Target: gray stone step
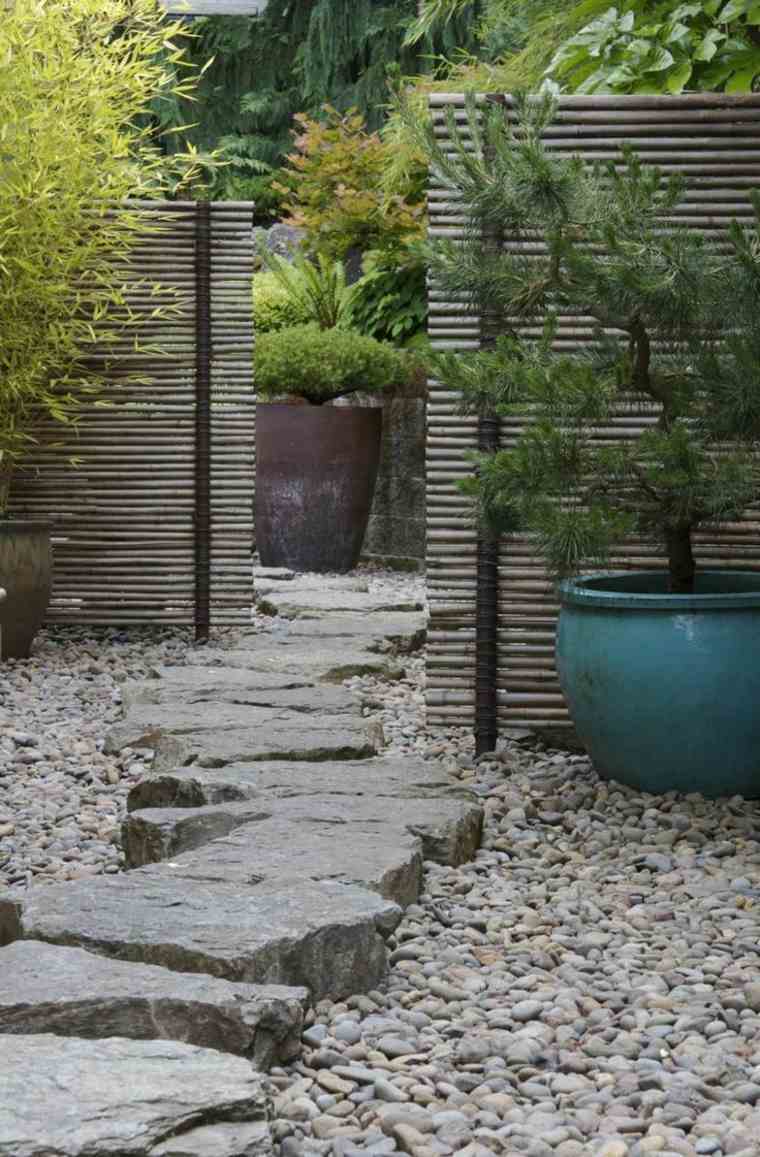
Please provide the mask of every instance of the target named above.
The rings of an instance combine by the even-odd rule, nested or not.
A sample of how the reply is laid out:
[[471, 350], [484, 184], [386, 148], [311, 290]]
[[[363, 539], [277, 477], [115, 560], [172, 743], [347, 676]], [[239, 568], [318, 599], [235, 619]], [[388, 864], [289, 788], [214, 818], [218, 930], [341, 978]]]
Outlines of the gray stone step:
[[135, 704], [123, 722], [115, 725], [106, 737], [106, 753], [117, 753], [125, 747], [154, 749], [154, 767], [156, 771], [197, 763], [207, 766], [223, 766], [227, 763], [279, 759], [305, 760], [362, 759], [373, 756], [382, 742], [382, 729], [357, 715], [337, 714], [312, 715], [273, 708], [259, 708], [240, 705], [203, 703], [193, 704]]
[[[414, 612], [362, 615], [340, 612], [335, 612], [320, 619], [296, 619], [289, 622], [285, 629], [290, 640], [304, 638], [325, 640], [339, 638], [353, 639], [372, 649], [390, 650], [399, 654], [413, 653], [424, 645], [427, 628], [427, 617], [425, 613]], [[280, 638], [280, 632], [273, 632], [271, 637]]]
[[172, 1041], [85, 1040], [42, 1034], [6, 1036], [2, 1041], [2, 1095], [0, 1099], [0, 1156], [8, 1157], [252, 1157], [273, 1152], [266, 1120], [271, 1107], [262, 1076], [245, 1059]]
[[320, 763], [278, 761], [228, 765], [222, 768], [209, 769], [193, 766], [147, 775], [132, 788], [128, 797], [128, 811], [146, 808], [196, 807], [247, 800], [330, 794], [399, 799], [428, 796], [460, 798], [473, 802], [475, 797], [433, 763], [410, 757], [380, 757], [359, 761], [335, 761]]
[[328, 617], [335, 612], [350, 612], [358, 614], [373, 614], [407, 612], [418, 612], [424, 610], [424, 604], [418, 599], [370, 594], [355, 591], [294, 589], [291, 584], [287, 584], [280, 590], [273, 590], [258, 600], [258, 608], [262, 613], [291, 619]]
[[0, 1033], [27, 1034], [46, 1032], [58, 1035], [90, 1038], [119, 1036], [136, 1040], [172, 1040], [247, 1056], [261, 1071], [292, 1059], [300, 1052], [300, 1038], [308, 995], [306, 989], [239, 984], [196, 974], [173, 972], [163, 968], [108, 959], [76, 948], [23, 939], [0, 949]]
[[[276, 877], [288, 872], [288, 860], [309, 878], [321, 874], [367, 884], [403, 906], [416, 901], [420, 880], [416, 863], [418, 846], [407, 837], [416, 837], [424, 859], [456, 866], [471, 859], [480, 842], [483, 813], [479, 804], [451, 798], [406, 798], [402, 810], [389, 809], [387, 797], [336, 795], [274, 798], [193, 808], [155, 808], [132, 812], [123, 825], [123, 841], [129, 867], [173, 859], [192, 868], [191, 874], [209, 878], [213, 866], [217, 870], [233, 861], [238, 872]], [[334, 839], [340, 827], [345, 828], [347, 839]], [[193, 857], [182, 855], [195, 850]]]
[[24, 938], [82, 947], [109, 957], [158, 965], [180, 972], [199, 972], [237, 982], [309, 987], [313, 1000], [328, 996], [335, 999], [376, 987], [386, 972], [385, 940], [399, 921], [402, 909], [366, 888], [325, 880], [283, 880], [271, 885], [252, 878], [232, 884], [177, 876], [168, 862], [124, 874], [31, 888], [23, 892], [4, 892], [0, 897], [0, 945]]
[[[123, 704], [129, 718], [144, 705], [170, 705], [188, 708], [198, 705], [223, 705], [253, 707], [269, 710], [298, 712], [305, 714], [361, 714], [357, 698], [346, 688], [336, 685], [318, 685], [305, 683], [294, 687], [288, 677], [221, 668], [195, 667], [166, 667], [159, 670], [160, 678], [126, 684], [123, 689]], [[269, 681], [282, 684], [290, 681], [290, 686], [261, 686]]]
[[[368, 579], [352, 575], [299, 574], [291, 572], [285, 572], [290, 574], [290, 579], [286, 578], [287, 589], [295, 598], [300, 598], [302, 594], [323, 593], [328, 591], [343, 594], [347, 592], [369, 593]], [[282, 589], [281, 584], [283, 580], [271, 572], [265, 573], [260, 568], [254, 571], [254, 596], [259, 597], [273, 591], [278, 592]]]
[[220, 666], [295, 677], [307, 683], [341, 683], [344, 679], [359, 675], [368, 675], [394, 682], [404, 677], [405, 670], [402, 661], [390, 654], [375, 652], [370, 646], [318, 635], [307, 639], [279, 632], [249, 636], [251, 645], [227, 650], [204, 648], [189, 656], [188, 663], [203, 666]]
[[[125, 846], [131, 866], [170, 861], [174, 878], [244, 885], [251, 880], [273, 887], [286, 881], [326, 880], [364, 887], [404, 907], [416, 901], [421, 889], [423, 853], [421, 839], [402, 825], [380, 825], [356, 816], [349, 829], [335, 826], [346, 823], [329, 807], [291, 816], [278, 814], [246, 824], [250, 804], [231, 804], [219, 809], [231, 825], [229, 834], [206, 843], [202, 839], [216, 809], [150, 810], [131, 814], [126, 824]], [[236, 817], [242, 822], [234, 826]]]

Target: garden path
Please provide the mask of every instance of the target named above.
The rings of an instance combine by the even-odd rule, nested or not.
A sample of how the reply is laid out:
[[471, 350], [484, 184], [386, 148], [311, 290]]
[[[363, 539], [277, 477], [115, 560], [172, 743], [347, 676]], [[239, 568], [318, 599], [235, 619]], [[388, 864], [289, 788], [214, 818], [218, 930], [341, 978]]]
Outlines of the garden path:
[[0, 894], [0, 1015], [4, 1076], [13, 1095], [0, 1101], [0, 1155], [226, 1157], [266, 1152], [271, 1145], [265, 1080], [239, 1057], [252, 1059], [260, 1070], [293, 1058], [300, 1050], [304, 1010], [310, 1002], [365, 992], [381, 982], [387, 970], [386, 940], [421, 891], [424, 861], [455, 866], [471, 858], [479, 844], [484, 811], [476, 798], [432, 764], [411, 757], [383, 758], [381, 728], [368, 722], [342, 680], [351, 675], [398, 676], [425, 636], [421, 607], [412, 600], [374, 598], [353, 578], [320, 581], [320, 587], [285, 574], [258, 575], [262, 609], [290, 622], [281, 632], [244, 636], [237, 648], [199, 650], [191, 667], [163, 667], [154, 679], [125, 688], [125, 716], [108, 737], [110, 751], [154, 751], [151, 773], [132, 789], [123, 837], [130, 871]]

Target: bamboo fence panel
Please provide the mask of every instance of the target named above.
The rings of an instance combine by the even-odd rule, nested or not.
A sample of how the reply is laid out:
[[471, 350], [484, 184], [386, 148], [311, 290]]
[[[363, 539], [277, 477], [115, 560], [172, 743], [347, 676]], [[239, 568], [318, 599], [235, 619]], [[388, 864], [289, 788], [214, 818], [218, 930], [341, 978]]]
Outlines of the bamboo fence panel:
[[[732, 219], [751, 220], [750, 190], [760, 187], [760, 95], [695, 94], [677, 97], [563, 97], [545, 136], [549, 149], [595, 161], [620, 160], [623, 144], [629, 144], [645, 161], [684, 175], [688, 191], [672, 220], [698, 230], [719, 246]], [[467, 502], [455, 485], [471, 470], [464, 456], [479, 445], [479, 421], [457, 413], [457, 397], [433, 380], [429, 391], [427, 461], [427, 558], [430, 623], [427, 668], [427, 714], [431, 726], [474, 725], [476, 717], [478, 539]], [[554, 667], [554, 643], [558, 606], [553, 588], [527, 537], [511, 536], [500, 542], [496, 615], [497, 664], [496, 711], [498, 725], [556, 729], [570, 726]], [[699, 564], [760, 571], [760, 509], [752, 509], [738, 523], [703, 529], [695, 538]], [[479, 348], [485, 336], [485, 321], [469, 312], [462, 302], [448, 300], [431, 284], [429, 291], [429, 334], [435, 346], [462, 350]], [[451, 190], [432, 180], [429, 189], [430, 236], [456, 238], [462, 237], [463, 207]], [[656, 411], [643, 400], [632, 397], [595, 436], [604, 441], [634, 437], [656, 418]], [[468, 134], [463, 94], [433, 94], [429, 102], [437, 134], [444, 146], [448, 139], [446, 110], [451, 108], [464, 135]], [[649, 542], [628, 541], [610, 565], [620, 569], [662, 567], [663, 559]], [[590, 318], [565, 316], [559, 324], [557, 349], [575, 350], [591, 338]], [[511, 446], [521, 433], [522, 423], [511, 419], [501, 424], [500, 445]], [[500, 96], [506, 117], [513, 115], [511, 98]], [[506, 236], [505, 247], [516, 243]]]
[[[146, 224], [124, 270], [124, 285], [132, 309], [140, 315], [137, 332], [96, 352], [93, 363], [107, 372], [106, 406], [87, 406], [74, 430], [50, 424], [40, 430], [40, 446], [14, 484], [12, 512], [15, 517], [43, 519], [51, 523], [54, 549], [54, 585], [48, 621], [80, 624], [195, 623], [198, 574], [198, 493], [204, 485], [202, 462], [197, 462], [199, 267], [198, 221], [203, 202], [137, 202], [129, 206]], [[243, 623], [250, 619], [255, 437], [251, 279], [253, 269], [252, 204], [228, 202], [209, 205], [210, 390], [210, 462], [208, 484], [209, 617], [212, 625]], [[172, 289], [171, 317], [151, 318], [158, 300], [150, 291], [151, 282]], [[67, 463], [73, 455], [81, 462], [73, 470]], [[134, 336], [145, 350], [135, 353]]]

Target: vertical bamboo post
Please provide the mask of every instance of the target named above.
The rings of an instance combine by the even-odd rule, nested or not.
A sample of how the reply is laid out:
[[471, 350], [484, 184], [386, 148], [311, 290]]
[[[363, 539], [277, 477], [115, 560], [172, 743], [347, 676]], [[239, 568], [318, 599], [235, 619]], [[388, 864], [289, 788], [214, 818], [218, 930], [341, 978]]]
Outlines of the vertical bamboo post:
[[196, 201], [195, 256], [195, 330], [196, 352], [195, 413], [195, 497], [194, 520], [195, 587], [195, 637], [197, 642], [208, 641], [210, 618], [211, 508], [211, 292], [210, 278], [211, 256], [211, 208], [208, 200]]
[[[499, 553], [498, 539], [481, 525], [478, 532], [476, 562], [475, 677], [475, 732], [476, 756], [495, 750], [498, 734], [498, 709], [497, 686], [499, 667], [498, 637]], [[499, 449], [500, 420], [496, 415], [478, 417], [478, 447], [481, 452], [492, 453]], [[480, 348], [485, 349], [492, 348], [498, 333], [498, 319], [481, 307], [480, 314]], [[499, 252], [504, 244], [501, 230], [489, 230], [483, 241], [492, 252]], [[502, 104], [496, 96], [492, 102]]]

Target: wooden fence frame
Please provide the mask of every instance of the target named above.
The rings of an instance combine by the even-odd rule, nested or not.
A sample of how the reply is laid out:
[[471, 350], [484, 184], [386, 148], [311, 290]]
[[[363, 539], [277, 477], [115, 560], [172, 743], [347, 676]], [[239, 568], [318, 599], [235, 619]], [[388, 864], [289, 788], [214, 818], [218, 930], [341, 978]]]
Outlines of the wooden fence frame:
[[[122, 625], [141, 623], [193, 624], [198, 639], [207, 637], [210, 626], [250, 621], [255, 449], [255, 407], [251, 281], [253, 270], [253, 204], [246, 202], [132, 202], [128, 206], [146, 221], [123, 274], [129, 306], [142, 316], [137, 334], [142, 349], [135, 351], [133, 334], [95, 354], [94, 365], [106, 371], [105, 407], [87, 406], [75, 430], [49, 425], [41, 430], [41, 446], [14, 482], [11, 509], [13, 517], [43, 519], [51, 524], [54, 552], [54, 587], [47, 620], [59, 623]], [[163, 320], [152, 317], [157, 301], [149, 287], [154, 282], [171, 292], [172, 316]], [[66, 460], [74, 454], [82, 464], [72, 469]]]

